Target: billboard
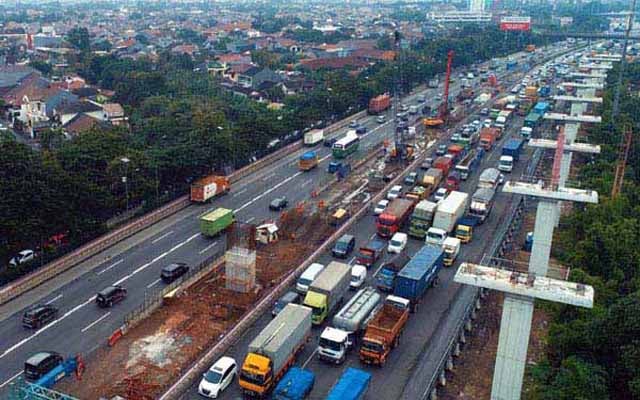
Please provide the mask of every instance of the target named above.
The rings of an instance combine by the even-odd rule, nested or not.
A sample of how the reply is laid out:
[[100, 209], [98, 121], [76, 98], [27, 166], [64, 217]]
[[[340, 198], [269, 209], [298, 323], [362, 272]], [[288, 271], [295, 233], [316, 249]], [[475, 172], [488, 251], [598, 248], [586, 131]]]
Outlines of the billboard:
[[531, 27], [531, 17], [502, 17], [500, 21], [500, 29], [503, 31], [529, 31]]

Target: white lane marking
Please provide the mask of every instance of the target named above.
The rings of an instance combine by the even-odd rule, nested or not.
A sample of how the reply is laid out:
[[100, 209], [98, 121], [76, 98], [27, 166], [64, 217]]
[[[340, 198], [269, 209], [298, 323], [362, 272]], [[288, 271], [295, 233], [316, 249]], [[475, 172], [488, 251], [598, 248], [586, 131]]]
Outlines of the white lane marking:
[[255, 217], [252, 217], [250, 218], [245, 221], [247, 223], [251, 223], [254, 219], [255, 221]]
[[216, 241], [207, 246], [201, 250], [200, 249], [199, 254], [203, 254], [204, 253], [213, 247], [217, 244], [217, 241]]
[[112, 313], [110, 312], [108, 312], [81, 330], [82, 333], [86, 332], [88, 330], [107, 317]]
[[303, 363], [302, 368], [305, 368], [307, 364], [311, 361], [317, 352], [318, 350], [317, 346], [316, 348], [307, 360]]
[[313, 179], [310, 179], [306, 181], [301, 184], [301, 188], [302, 187], [306, 186], [312, 183], [313, 181]]
[[369, 240], [373, 240], [376, 236], [378, 234], [374, 232], [370, 237]]
[[112, 264], [106, 268], [98, 272], [97, 275], [100, 275], [110, 270], [124, 261], [123, 259], [120, 260]]
[[241, 190], [236, 192], [232, 192], [232, 196], [230, 197], [235, 197], [246, 192], [248, 189], [249, 188], [245, 188]]
[[350, 264], [351, 266], [356, 259], [356, 256], [355, 256], [348, 262], [349, 266]]
[[268, 190], [265, 191], [261, 194], [257, 196], [237, 209], [234, 210], [234, 213], [237, 213], [252, 204], [259, 200], [280, 187], [303, 173], [304, 172], [300, 171], [285, 179], [279, 183]]
[[60, 293], [59, 295], [53, 298], [44, 304], [48, 305], [63, 297], [62, 293], [61, 295]]
[[24, 371], [21, 371], [16, 374], [1, 384], [0, 383], [0, 388], [2, 388], [18, 377], [23, 374]]
[[320, 160], [319, 158], [319, 163], [321, 163], [331, 157], [332, 155], [330, 152], [329, 154], [324, 157], [323, 156]]
[[145, 287], [147, 287], [147, 289], [149, 289], [157, 284], [161, 281], [161, 278], [159, 278], [157, 279]]
[[170, 235], [174, 233], [174, 231], [169, 231], [163, 235], [153, 240], [152, 239], [152, 244], [154, 244]]
[[271, 179], [276, 176], [276, 173], [274, 172], [262, 178], [262, 181], [265, 182]]

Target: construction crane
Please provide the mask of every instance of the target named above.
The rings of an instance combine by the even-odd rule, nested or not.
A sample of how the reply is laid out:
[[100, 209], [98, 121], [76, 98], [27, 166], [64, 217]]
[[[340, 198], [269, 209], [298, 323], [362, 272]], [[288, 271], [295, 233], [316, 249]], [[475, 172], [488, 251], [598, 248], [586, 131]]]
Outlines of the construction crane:
[[[394, 142], [388, 158], [389, 161], [412, 160], [415, 156], [415, 146], [409, 143], [406, 138], [408, 126], [404, 125], [400, 125], [400, 122], [396, 116], [394, 127]], [[397, 117], [401, 91], [404, 86], [404, 82], [402, 70], [403, 66], [403, 55], [401, 47], [401, 36], [399, 31], [394, 31], [394, 48], [396, 52], [397, 60], [397, 73], [394, 77], [393, 91], [394, 103], [394, 113]]]
[[632, 129], [630, 125], [626, 124], [623, 129], [624, 129], [623, 134], [619, 148], [617, 164], [616, 165], [614, 180], [611, 193], [611, 198], [616, 198], [621, 191], [628, 157], [632, 141]]
[[449, 92], [451, 72], [452, 61], [455, 53], [451, 49], [447, 54], [447, 61], [445, 78], [444, 87], [444, 93], [443, 97], [442, 102], [438, 108], [437, 115], [429, 117], [424, 119], [424, 124], [426, 128], [438, 128], [443, 126], [446, 121], [449, 111]]

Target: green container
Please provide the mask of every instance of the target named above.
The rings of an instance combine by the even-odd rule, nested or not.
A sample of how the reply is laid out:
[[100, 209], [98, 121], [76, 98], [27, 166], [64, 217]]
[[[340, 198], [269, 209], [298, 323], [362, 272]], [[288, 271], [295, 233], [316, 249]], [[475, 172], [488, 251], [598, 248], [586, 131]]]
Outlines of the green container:
[[230, 226], [235, 220], [235, 216], [232, 210], [221, 208], [217, 208], [217, 209], [205, 215], [200, 218], [200, 228], [201, 232], [204, 236], [211, 237], [215, 236]]

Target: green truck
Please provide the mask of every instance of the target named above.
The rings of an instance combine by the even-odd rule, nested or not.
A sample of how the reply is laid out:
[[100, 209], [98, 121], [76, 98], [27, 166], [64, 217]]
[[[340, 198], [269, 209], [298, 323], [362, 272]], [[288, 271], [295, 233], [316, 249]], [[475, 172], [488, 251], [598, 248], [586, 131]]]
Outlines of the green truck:
[[217, 209], [204, 215], [200, 219], [200, 230], [203, 235], [209, 237], [214, 237], [226, 229], [235, 222], [235, 216], [232, 210], [221, 208], [217, 208]]

